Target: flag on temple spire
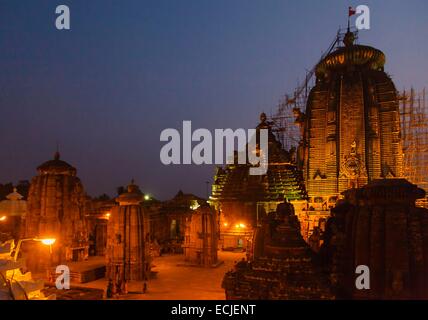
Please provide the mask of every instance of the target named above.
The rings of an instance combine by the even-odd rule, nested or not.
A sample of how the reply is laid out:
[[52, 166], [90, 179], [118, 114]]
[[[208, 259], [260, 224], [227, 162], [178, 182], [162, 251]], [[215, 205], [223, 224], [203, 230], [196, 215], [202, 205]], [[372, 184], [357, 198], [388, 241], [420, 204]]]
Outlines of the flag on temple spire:
[[348, 33], [350, 30], [350, 17], [356, 14], [356, 10], [350, 6], [348, 8]]

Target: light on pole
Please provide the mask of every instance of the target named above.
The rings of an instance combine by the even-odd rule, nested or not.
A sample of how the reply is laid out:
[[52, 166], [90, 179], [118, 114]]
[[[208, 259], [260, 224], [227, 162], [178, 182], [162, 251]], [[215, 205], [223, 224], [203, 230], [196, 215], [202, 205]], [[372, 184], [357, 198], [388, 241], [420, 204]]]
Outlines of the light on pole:
[[52, 238], [41, 239], [35, 238], [25, 238], [27, 239], [22, 239], [18, 240], [18, 243], [15, 250], [14, 257], [14, 261], [17, 261], [19, 253], [21, 247], [23, 242], [30, 241], [35, 241], [40, 242], [45, 245], [49, 245], [50, 249], [50, 253], [52, 253], [52, 245], [55, 243], [56, 239]]

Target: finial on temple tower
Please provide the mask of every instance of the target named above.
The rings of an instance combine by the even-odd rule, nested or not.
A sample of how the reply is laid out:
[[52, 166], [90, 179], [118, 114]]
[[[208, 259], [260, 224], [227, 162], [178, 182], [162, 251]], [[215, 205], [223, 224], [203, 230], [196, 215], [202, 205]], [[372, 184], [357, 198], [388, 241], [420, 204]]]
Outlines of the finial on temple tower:
[[54, 159], [57, 160], [61, 159], [60, 158], [59, 146], [59, 142], [57, 140], [56, 145], [56, 151], [54, 155]]
[[343, 42], [346, 47], [352, 46], [354, 42], [355, 38], [355, 36], [353, 32], [351, 32], [350, 25], [350, 17], [356, 13], [356, 10], [351, 7], [349, 7], [348, 10], [348, 20], [347, 31], [344, 37]]

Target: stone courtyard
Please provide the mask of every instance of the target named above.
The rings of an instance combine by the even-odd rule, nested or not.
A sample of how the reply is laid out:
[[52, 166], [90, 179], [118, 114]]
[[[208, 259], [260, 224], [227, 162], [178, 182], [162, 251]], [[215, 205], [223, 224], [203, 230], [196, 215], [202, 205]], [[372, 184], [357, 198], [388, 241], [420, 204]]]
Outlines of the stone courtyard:
[[[239, 252], [229, 252], [219, 251], [218, 256], [220, 261], [224, 262], [215, 268], [186, 267], [181, 265], [184, 259], [184, 255], [165, 255], [155, 258], [152, 269], [155, 273], [155, 277], [148, 282], [148, 288], [146, 294], [142, 294], [143, 282], [131, 282], [128, 288], [129, 294], [120, 296], [118, 299], [153, 300], [225, 300], [225, 291], [221, 287], [222, 280], [226, 272], [232, 269], [235, 263], [245, 257], [245, 253]], [[78, 287], [101, 289], [105, 290], [107, 287], [107, 279], [100, 279], [83, 284], [79, 284]], [[59, 295], [58, 299], [62, 299]]]

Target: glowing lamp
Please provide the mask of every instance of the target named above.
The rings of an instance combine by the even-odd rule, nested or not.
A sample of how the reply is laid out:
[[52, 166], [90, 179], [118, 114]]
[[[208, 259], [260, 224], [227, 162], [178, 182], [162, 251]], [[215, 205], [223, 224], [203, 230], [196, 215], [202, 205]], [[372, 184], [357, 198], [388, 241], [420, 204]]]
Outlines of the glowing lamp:
[[226, 222], [222, 224], [226, 227], [228, 226], [228, 223]]
[[246, 225], [242, 223], [239, 224], [240, 228], [246, 228]]
[[57, 239], [52, 238], [48, 238], [46, 239], [40, 239], [40, 243], [41, 242], [45, 245], [49, 245], [49, 246], [54, 244], [56, 240]]
[[6, 220], [8, 218], [6, 216], [2, 216], [1, 218], [0, 216], [0, 222], [2, 222]]
[[150, 201], [150, 196], [146, 194], [144, 197], [144, 200], [148, 201], [149, 199]]

